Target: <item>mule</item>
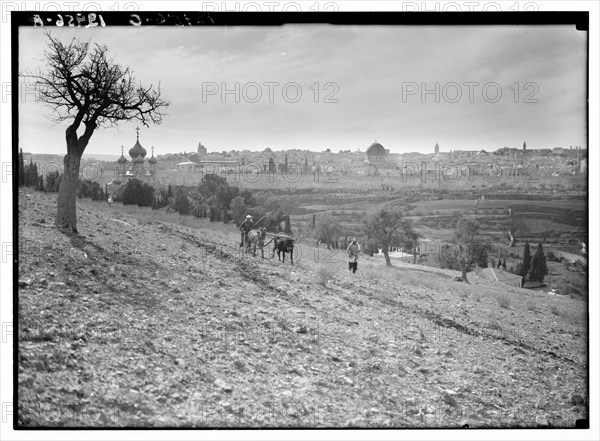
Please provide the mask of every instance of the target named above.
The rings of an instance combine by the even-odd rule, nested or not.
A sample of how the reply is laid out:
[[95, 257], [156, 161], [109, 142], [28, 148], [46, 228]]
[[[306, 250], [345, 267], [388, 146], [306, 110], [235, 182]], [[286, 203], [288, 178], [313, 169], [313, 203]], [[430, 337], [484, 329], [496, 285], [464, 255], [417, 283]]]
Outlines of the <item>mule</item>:
[[252, 248], [253, 257], [256, 257], [256, 250], [258, 246], [261, 251], [261, 257], [264, 258], [264, 242], [266, 235], [266, 228], [258, 228], [250, 231], [247, 235], [247, 239], [245, 242], [245, 249], [247, 254]]

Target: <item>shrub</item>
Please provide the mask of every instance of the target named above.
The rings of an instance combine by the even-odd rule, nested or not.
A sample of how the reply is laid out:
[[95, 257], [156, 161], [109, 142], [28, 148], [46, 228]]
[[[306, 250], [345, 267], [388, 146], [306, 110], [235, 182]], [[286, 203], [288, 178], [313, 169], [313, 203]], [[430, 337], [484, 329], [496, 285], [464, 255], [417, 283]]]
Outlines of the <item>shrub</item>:
[[93, 200], [97, 200], [104, 199], [104, 192], [101, 186], [98, 182], [89, 180], [88, 179], [84, 179], [79, 181], [78, 188], [78, 194], [79, 198], [90, 198]]
[[511, 303], [509, 298], [505, 296], [501, 296], [497, 298], [498, 304], [500, 307], [508, 309], [510, 308], [510, 303]]
[[51, 171], [53, 172], [49, 172], [46, 176], [45, 191], [48, 192], [58, 192], [60, 183], [62, 176], [60, 172], [58, 171]]
[[122, 196], [122, 202], [125, 204], [136, 204], [140, 206], [152, 206], [154, 201], [154, 188], [148, 184], [136, 179], [129, 180], [124, 188]]
[[182, 215], [190, 214], [191, 210], [191, 205], [188, 198], [186, 193], [182, 190], [178, 190], [176, 196], [175, 195], [174, 209]]
[[333, 272], [329, 267], [325, 266], [322, 266], [317, 269], [316, 275], [317, 273], [317, 280], [320, 285], [325, 286], [326, 286], [327, 282], [333, 277]]
[[460, 264], [456, 250], [448, 245], [443, 245], [440, 250], [438, 258], [439, 264], [442, 269], [449, 269], [459, 271], [461, 270]]

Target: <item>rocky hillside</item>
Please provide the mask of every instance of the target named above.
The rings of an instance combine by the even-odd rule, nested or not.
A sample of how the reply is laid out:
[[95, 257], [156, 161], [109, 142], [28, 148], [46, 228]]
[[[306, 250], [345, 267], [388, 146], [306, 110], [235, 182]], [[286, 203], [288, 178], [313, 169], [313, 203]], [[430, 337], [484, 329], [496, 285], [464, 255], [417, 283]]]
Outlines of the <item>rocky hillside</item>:
[[386, 268], [380, 259], [362, 258], [355, 278], [347, 273], [343, 255], [325, 255], [299, 243], [294, 264], [240, 255], [235, 232], [218, 225], [196, 228], [118, 212], [106, 205], [78, 204], [79, 236], [67, 237], [52, 226], [56, 195], [19, 192], [18, 345], [18, 425], [25, 427], [55, 426], [132, 427], [462, 427], [574, 427], [575, 421], [588, 416], [587, 305], [579, 301], [494, 285], [473, 275], [471, 285], [451, 281], [452, 272], [408, 265]]

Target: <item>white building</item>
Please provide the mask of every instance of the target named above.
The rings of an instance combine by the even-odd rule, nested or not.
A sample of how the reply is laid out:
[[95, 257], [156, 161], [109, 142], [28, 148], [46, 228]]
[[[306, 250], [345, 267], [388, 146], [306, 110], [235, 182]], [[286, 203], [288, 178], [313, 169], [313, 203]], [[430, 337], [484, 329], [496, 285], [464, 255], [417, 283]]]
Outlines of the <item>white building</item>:
[[177, 164], [177, 170], [183, 172], [195, 172], [196, 164], [196, 163], [189, 161], [185, 162], [182, 162]]

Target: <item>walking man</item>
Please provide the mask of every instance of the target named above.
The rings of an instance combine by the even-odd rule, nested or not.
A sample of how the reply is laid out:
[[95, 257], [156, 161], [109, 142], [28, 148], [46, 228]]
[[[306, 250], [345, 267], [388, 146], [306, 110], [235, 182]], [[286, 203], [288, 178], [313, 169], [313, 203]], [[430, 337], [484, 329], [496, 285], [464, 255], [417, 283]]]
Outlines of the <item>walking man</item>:
[[252, 217], [251, 215], [247, 215], [245, 220], [244, 220], [240, 226], [241, 236], [241, 240], [240, 247], [243, 247], [244, 245], [247, 241], [247, 236], [249, 231], [252, 230], [253, 226], [254, 226], [253, 222]]
[[353, 275], [357, 270], [357, 266], [358, 254], [361, 250], [360, 246], [357, 241], [357, 238], [353, 238], [350, 244], [347, 249], [348, 257], [349, 270]]

